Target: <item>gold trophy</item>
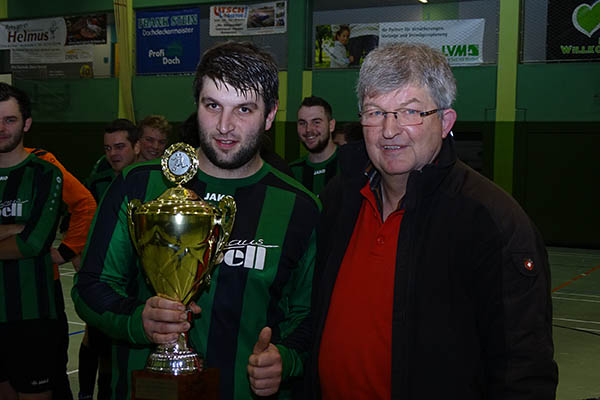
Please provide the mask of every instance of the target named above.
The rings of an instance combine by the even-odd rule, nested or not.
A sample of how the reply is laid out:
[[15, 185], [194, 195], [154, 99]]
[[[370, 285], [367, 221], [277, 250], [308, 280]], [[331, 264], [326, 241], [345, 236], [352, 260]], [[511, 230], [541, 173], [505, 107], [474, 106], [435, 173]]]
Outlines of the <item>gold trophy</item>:
[[[194, 177], [198, 169], [198, 160], [192, 147], [182, 142], [168, 147], [161, 160], [163, 174], [177, 186], [168, 189], [156, 199], [142, 204], [140, 200], [134, 199], [129, 203], [127, 211], [129, 231], [146, 277], [158, 296], [188, 304], [195, 295], [208, 287], [213, 270], [222, 258], [222, 251], [227, 242], [232, 229], [236, 210], [235, 202], [231, 196], [225, 196], [216, 207], [200, 199], [197, 194], [181, 186]], [[132, 399], [178, 399], [186, 397], [181, 393], [192, 391], [190, 385], [197, 383], [203, 369], [199, 356], [187, 345], [187, 333], [181, 333], [175, 343], [159, 344], [149, 357], [144, 371], [135, 371], [132, 384]]]

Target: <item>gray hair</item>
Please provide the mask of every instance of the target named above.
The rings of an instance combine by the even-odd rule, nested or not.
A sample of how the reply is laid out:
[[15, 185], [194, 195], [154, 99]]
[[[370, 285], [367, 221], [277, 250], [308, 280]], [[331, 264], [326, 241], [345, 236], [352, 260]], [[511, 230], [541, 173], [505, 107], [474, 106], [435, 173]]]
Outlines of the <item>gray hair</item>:
[[365, 97], [373, 97], [412, 85], [427, 89], [438, 108], [450, 108], [456, 97], [456, 82], [447, 60], [443, 53], [424, 44], [412, 43], [394, 43], [374, 49], [367, 55], [361, 67], [357, 87], [357, 92], [360, 111]]

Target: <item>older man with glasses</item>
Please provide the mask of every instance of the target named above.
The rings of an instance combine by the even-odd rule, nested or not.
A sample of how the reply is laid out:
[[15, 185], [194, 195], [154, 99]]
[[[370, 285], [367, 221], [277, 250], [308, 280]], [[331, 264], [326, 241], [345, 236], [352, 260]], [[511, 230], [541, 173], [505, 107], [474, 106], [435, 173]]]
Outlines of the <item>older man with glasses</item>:
[[456, 94], [456, 81], [443, 53], [421, 44], [394, 44], [372, 50], [362, 64], [357, 88], [364, 141], [344, 145], [339, 151], [341, 173], [321, 193], [323, 212], [319, 237], [314, 311], [315, 331], [312, 359], [307, 372], [310, 384], [310, 398], [335, 399], [429, 399], [448, 398], [473, 399], [554, 399], [557, 382], [557, 368], [553, 358], [549, 265], [543, 241], [532, 221], [507, 193], [457, 159], [451, 131], [458, 114], [451, 108]]

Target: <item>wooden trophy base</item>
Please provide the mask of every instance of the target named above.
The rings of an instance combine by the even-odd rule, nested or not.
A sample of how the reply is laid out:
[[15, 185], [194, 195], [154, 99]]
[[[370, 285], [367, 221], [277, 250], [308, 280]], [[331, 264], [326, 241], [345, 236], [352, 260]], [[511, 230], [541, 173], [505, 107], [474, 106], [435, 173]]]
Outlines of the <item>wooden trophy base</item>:
[[219, 400], [219, 370], [215, 368], [207, 368], [202, 371], [197, 373], [178, 376], [143, 370], [133, 371], [132, 375], [131, 400], [185, 400], [192, 399], [215, 400]]

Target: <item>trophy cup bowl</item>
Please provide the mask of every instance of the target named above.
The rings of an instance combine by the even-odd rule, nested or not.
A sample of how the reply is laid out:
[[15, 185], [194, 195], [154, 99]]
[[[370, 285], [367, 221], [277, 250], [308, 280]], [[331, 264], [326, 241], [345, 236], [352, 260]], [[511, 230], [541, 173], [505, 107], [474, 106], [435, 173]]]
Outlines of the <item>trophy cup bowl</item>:
[[[195, 295], [208, 287], [213, 270], [222, 257], [222, 251], [232, 230], [236, 209], [235, 202], [231, 196], [226, 196], [215, 206], [202, 200], [193, 191], [179, 186], [168, 189], [156, 199], [145, 203], [135, 199], [130, 202], [127, 209], [128, 225], [132, 241], [140, 259], [140, 264], [146, 278], [159, 297], [182, 302], [186, 307]], [[202, 370], [200, 358], [187, 344], [187, 335], [182, 332], [176, 342], [158, 345], [147, 361], [145, 370], [173, 375], [191, 374]]]

